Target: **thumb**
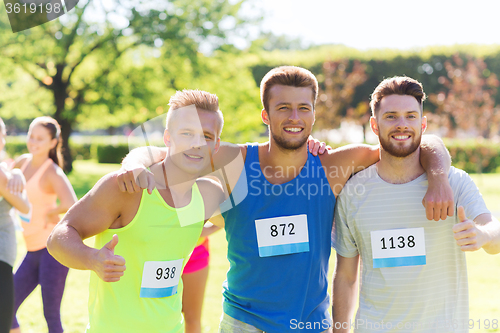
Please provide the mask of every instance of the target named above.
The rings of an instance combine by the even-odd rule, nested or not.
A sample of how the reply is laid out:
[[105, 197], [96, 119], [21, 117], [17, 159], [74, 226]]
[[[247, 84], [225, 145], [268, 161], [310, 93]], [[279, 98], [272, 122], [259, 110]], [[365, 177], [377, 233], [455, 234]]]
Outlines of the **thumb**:
[[114, 249], [118, 242], [118, 237], [115, 233], [112, 238], [108, 243], [104, 245], [104, 247], [110, 250], [114, 255]]
[[155, 187], [155, 181], [154, 176], [151, 172], [147, 177], [147, 190], [149, 194], [152, 194], [153, 190]]
[[463, 206], [459, 206], [457, 209], [457, 216], [460, 222], [462, 222], [466, 220], [467, 220]]

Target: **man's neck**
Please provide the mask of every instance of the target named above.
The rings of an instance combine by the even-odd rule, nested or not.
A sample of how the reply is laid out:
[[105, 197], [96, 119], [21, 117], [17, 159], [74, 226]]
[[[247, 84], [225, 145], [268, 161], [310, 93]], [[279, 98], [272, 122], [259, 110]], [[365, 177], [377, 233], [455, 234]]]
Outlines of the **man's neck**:
[[380, 161], [376, 165], [378, 175], [386, 182], [394, 184], [405, 184], [417, 178], [425, 172], [420, 163], [420, 148], [416, 148], [418, 149], [410, 155], [402, 158], [393, 156], [386, 152], [381, 147], [380, 154]]
[[307, 160], [308, 156], [307, 144], [305, 144], [301, 147], [295, 150], [284, 149], [279, 147], [272, 139], [259, 149], [259, 153], [261, 170], [263, 170], [265, 178], [272, 184], [281, 184], [289, 181], [297, 177]]
[[178, 168], [172, 161], [168, 154], [167, 157], [162, 161], [150, 167], [154, 175], [156, 183], [159, 184], [158, 189], [161, 190], [167, 190], [175, 201], [180, 200], [180, 202], [184, 202], [187, 197], [188, 201], [191, 197], [191, 189], [197, 178], [195, 175], [187, 173]]

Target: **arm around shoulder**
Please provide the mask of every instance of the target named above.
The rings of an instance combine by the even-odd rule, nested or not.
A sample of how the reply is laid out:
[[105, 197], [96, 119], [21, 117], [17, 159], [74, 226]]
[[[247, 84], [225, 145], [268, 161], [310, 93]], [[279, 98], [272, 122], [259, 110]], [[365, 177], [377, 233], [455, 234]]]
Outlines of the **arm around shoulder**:
[[354, 144], [350, 144], [329, 151], [320, 157], [324, 156], [328, 159], [335, 160], [337, 165], [352, 169], [352, 174], [356, 173], [372, 165], [379, 161], [379, 145]]
[[144, 167], [148, 167], [163, 160], [166, 156], [167, 152], [167, 148], [163, 147], [148, 146], [146, 147], [142, 147], [136, 148], [130, 151], [122, 161], [122, 166], [126, 167], [130, 166], [133, 167], [140, 165]]
[[430, 220], [434, 219], [435, 221], [444, 220], [449, 216], [453, 216], [454, 212], [454, 198], [452, 189], [449, 183], [448, 176], [451, 164], [451, 158], [448, 151], [443, 142], [440, 138], [434, 135], [422, 135], [420, 162], [427, 174], [429, 187], [422, 201], [426, 211], [426, 217]]
[[224, 227], [224, 220], [221, 215], [220, 209], [219, 208], [220, 204], [224, 201], [225, 197], [224, 191], [222, 185], [218, 182], [212, 179], [206, 178], [202, 178], [197, 180], [198, 187], [203, 198], [205, 210], [205, 221], [211, 220], [209, 221], [217, 227], [220, 228]]

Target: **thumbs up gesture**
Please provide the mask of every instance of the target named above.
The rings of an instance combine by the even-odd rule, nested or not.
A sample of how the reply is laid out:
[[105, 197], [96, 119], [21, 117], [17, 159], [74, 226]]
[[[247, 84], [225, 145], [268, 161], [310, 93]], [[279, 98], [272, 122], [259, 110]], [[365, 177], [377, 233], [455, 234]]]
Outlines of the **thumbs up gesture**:
[[458, 246], [460, 246], [462, 251], [476, 251], [480, 249], [486, 242], [486, 236], [482, 230], [478, 227], [474, 221], [467, 219], [463, 206], [459, 206], [457, 210], [457, 215], [459, 222], [453, 226], [454, 237]]
[[119, 281], [121, 276], [123, 276], [126, 268], [125, 264], [125, 260], [123, 257], [114, 254], [114, 249], [118, 242], [118, 237], [115, 233], [111, 240], [100, 249], [96, 254], [93, 261], [92, 269], [103, 281], [108, 282], [115, 282]]

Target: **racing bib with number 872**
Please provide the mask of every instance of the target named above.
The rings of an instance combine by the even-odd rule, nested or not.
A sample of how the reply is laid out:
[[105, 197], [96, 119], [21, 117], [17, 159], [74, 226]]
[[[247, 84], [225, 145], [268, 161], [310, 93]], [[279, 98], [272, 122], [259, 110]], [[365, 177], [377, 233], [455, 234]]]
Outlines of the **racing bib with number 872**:
[[142, 298], [157, 298], [168, 297], [176, 294], [179, 281], [182, 271], [182, 267], [184, 259], [177, 259], [179, 260], [165, 261], [148, 261], [144, 263], [143, 273], [141, 285], [140, 296]]
[[426, 260], [425, 241], [424, 228], [408, 228], [406, 229], [398, 229], [371, 231], [371, 240], [373, 259], [373, 268], [392, 267], [426, 265]]
[[260, 257], [264, 257], [304, 252], [309, 252], [309, 247], [308, 232], [307, 215], [303, 214], [301, 215], [287, 216], [263, 219], [255, 220], [257, 239]]

